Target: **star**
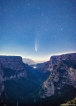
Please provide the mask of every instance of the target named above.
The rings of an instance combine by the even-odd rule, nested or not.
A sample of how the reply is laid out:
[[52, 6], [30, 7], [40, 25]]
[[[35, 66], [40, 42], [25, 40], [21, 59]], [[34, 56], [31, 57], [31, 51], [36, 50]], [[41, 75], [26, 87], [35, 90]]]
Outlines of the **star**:
[[43, 11], [41, 14], [41, 17], [45, 16], [44, 15]]
[[32, 4], [28, 3], [27, 2], [27, 6], [30, 6]]
[[60, 30], [63, 31], [63, 30], [62, 26]]
[[37, 9], [40, 10], [41, 9], [38, 5]]
[[46, 32], [49, 30], [46, 28], [43, 30]]

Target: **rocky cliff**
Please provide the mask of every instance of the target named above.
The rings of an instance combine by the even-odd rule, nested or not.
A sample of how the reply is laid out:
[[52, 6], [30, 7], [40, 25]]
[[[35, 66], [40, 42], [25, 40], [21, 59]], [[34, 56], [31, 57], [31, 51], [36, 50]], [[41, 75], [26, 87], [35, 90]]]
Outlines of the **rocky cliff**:
[[34, 101], [33, 96], [33, 92], [39, 88], [42, 82], [41, 83], [40, 76], [37, 75], [39, 74], [34, 72], [38, 71], [34, 69], [28, 65], [23, 63], [22, 60], [22, 58], [18, 56], [0, 56], [0, 106], [3, 105], [3, 106], [5, 105], [9, 106], [7, 105], [11, 105], [12, 106], [12, 104], [13, 102], [13, 106], [14, 106], [15, 106], [17, 102], [27, 104], [28, 102], [28, 104]]
[[19, 78], [24, 77], [25, 79], [27, 75], [26, 74], [25, 66], [23, 62], [22, 63], [22, 58], [19, 56], [0, 56], [0, 97], [1, 95], [4, 90], [4, 82], [8, 80]]
[[0, 56], [0, 65], [1, 63], [2, 67], [7, 68], [14, 70], [25, 70], [24, 65], [22, 61], [22, 58], [19, 56]]
[[[16, 104], [17, 102], [27, 104], [31, 103], [35, 103], [37, 104], [39, 103], [47, 106], [47, 104], [50, 104], [53, 106], [58, 106], [61, 104], [67, 102], [64, 100], [69, 100], [75, 97], [76, 95], [76, 53], [72, 53], [74, 54], [68, 54], [57, 56], [52, 56], [49, 61], [42, 64], [38, 64], [38, 67], [42, 70], [39, 70], [44, 72], [40, 73], [37, 68], [35, 69], [32, 68], [22, 62], [22, 58], [18, 56], [0, 56], [0, 104], [10, 104], [14, 103]], [[51, 71], [50, 72], [46, 78], [44, 78], [44, 75], [46, 75], [47, 71]], [[52, 105], [52, 104], [53, 103], [55, 104], [57, 105]], [[43, 78], [45, 79], [47, 80], [43, 80]]]
[[0, 95], [1, 97], [1, 93], [2, 93], [4, 89], [3, 76], [3, 72], [1, 66], [1, 62], [0, 64]]
[[76, 62], [76, 53], [71, 53], [73, 54], [66, 54], [54, 56], [51, 56], [49, 61], [42, 63], [37, 64], [36, 66], [39, 68], [40, 72], [47, 74], [45, 73], [50, 72], [52, 71], [54, 66], [59, 64], [62, 60], [66, 60], [70, 61], [74, 60], [72, 61]]
[[71, 54], [66, 54], [55, 56], [51, 56], [50, 61], [50, 66], [59, 65], [57, 64], [63, 60], [75, 61], [76, 63], [76, 53], [69, 53]]
[[46, 61], [48, 62], [40, 63], [36, 64], [36, 67], [40, 70], [38, 71], [44, 74], [46, 74], [46, 73], [51, 71], [49, 69], [50, 61]]
[[40, 93], [41, 98], [45, 98], [51, 96], [56, 94], [54, 93], [62, 93], [60, 92], [62, 88], [66, 85], [71, 86], [75, 88], [76, 88], [76, 53], [73, 54], [68, 54], [57, 56], [53, 56], [50, 58], [50, 62], [49, 67], [51, 71], [51, 73], [48, 79], [44, 82], [41, 90]]

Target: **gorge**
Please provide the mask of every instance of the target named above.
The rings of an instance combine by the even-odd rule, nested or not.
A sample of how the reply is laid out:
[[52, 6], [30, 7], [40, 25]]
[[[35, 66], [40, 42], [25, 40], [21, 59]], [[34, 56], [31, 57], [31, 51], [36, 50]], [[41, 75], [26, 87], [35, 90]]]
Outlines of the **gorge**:
[[33, 65], [29, 65], [24, 63], [23, 64], [22, 57], [18, 56], [0, 56], [0, 106], [6, 104], [6, 106], [9, 106], [11, 103], [11, 106], [16, 106], [18, 101], [19, 106], [32, 105], [37, 105], [44, 106], [42, 105], [48, 106], [46, 105], [58, 106], [63, 103], [76, 97], [76, 53], [68, 53], [70, 54], [66, 54], [55, 56], [51, 56], [50, 60], [44, 63], [42, 63], [36, 64], [36, 68], [33, 68]]

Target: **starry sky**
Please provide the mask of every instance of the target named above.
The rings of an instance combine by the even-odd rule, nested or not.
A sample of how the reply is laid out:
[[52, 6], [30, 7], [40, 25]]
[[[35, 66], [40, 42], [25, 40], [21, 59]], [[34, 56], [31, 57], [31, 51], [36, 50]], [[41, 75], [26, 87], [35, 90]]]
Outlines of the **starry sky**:
[[21, 56], [33, 59], [37, 61], [43, 61], [48, 59], [51, 55], [63, 53], [76, 52], [76, 0], [0, 0], [0, 54], [7, 55], [21, 55]]

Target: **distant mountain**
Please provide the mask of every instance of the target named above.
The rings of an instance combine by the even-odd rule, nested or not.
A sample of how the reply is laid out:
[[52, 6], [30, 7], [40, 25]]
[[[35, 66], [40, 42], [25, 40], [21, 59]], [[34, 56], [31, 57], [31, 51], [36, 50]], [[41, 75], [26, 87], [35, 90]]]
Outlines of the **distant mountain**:
[[23, 58], [23, 60], [22, 58], [23, 62], [29, 65], [37, 64], [36, 63], [36, 62], [32, 60], [27, 58]]

